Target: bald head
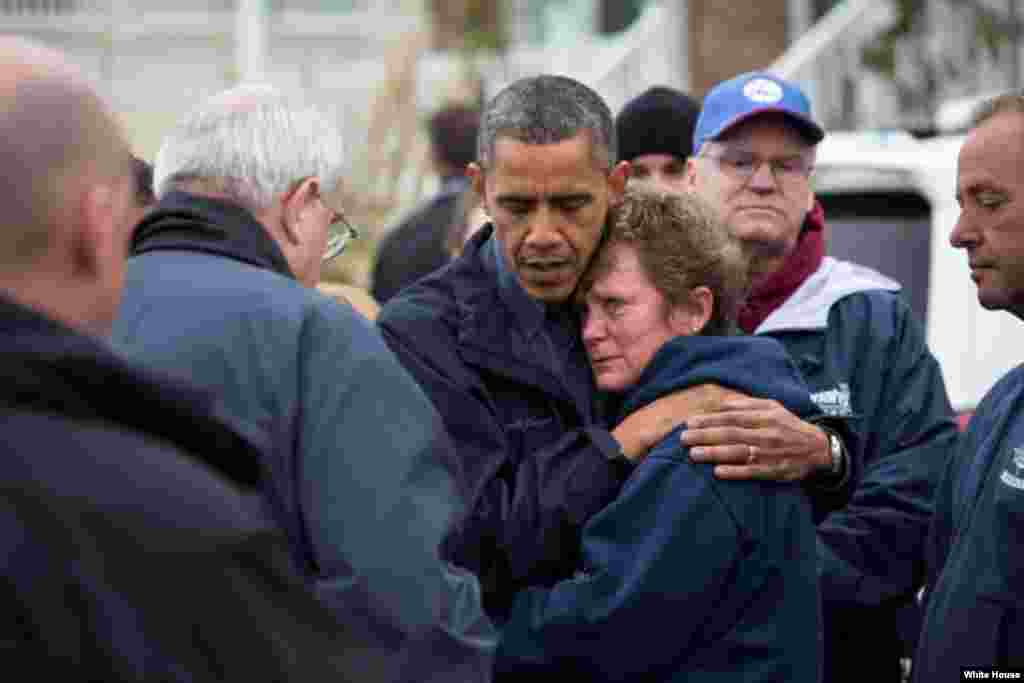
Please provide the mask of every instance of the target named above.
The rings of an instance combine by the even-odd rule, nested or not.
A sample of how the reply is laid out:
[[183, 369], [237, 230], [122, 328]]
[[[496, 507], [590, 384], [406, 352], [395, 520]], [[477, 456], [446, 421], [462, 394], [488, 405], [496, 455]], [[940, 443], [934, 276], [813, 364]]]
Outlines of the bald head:
[[16, 37], [0, 36], [0, 167], [4, 170], [0, 178], [0, 270], [21, 269], [31, 265], [50, 246], [52, 229], [77, 211], [75, 204], [81, 189], [90, 182], [110, 182], [128, 173], [128, 151], [124, 136], [110, 109], [98, 95], [82, 72], [57, 51]]

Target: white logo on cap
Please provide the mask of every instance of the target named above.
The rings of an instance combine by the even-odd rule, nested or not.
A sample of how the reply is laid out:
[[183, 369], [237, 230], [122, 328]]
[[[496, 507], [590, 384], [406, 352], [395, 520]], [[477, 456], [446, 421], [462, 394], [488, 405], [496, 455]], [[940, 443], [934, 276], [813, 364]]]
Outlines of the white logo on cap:
[[743, 89], [744, 95], [749, 99], [755, 102], [766, 104], [775, 103], [782, 99], [783, 95], [782, 89], [776, 82], [766, 79], [761, 78], [752, 80], [745, 85]]

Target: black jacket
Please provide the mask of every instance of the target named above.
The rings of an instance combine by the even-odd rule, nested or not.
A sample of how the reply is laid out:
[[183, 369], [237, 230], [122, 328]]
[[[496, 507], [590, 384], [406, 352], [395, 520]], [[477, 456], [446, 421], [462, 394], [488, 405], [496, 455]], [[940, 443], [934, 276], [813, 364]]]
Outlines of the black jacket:
[[215, 404], [206, 394], [126, 364], [100, 344], [14, 303], [0, 299], [0, 458], [4, 474], [0, 487], [0, 591], [4, 615], [0, 622], [0, 658], [10, 671], [28, 671], [41, 680], [139, 681], [302, 680], [347, 679], [345, 657], [357, 646], [294, 578], [281, 535], [268, 523], [256, 490], [262, 478], [259, 460], [244, 440], [214, 418]]
[[458, 218], [460, 192], [466, 187], [466, 182], [455, 182], [417, 209], [384, 237], [378, 248], [371, 279], [371, 295], [382, 304], [397, 294], [400, 290], [448, 263], [450, 259], [446, 246], [447, 236], [451, 226]]

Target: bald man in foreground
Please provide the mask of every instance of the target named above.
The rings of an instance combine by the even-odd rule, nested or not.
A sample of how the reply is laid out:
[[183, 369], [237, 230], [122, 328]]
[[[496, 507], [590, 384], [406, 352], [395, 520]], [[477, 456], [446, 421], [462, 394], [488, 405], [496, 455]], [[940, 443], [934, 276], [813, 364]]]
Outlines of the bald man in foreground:
[[0, 343], [0, 658], [6, 671], [28, 671], [41, 680], [140, 681], [268, 681], [345, 679], [352, 639], [293, 576], [282, 536], [264, 516], [256, 490], [262, 478], [257, 455], [245, 440], [216, 420], [217, 408], [210, 396], [125, 362], [95, 337], [108, 333], [118, 307], [131, 222], [133, 187], [128, 146], [109, 108], [77, 70], [58, 53], [19, 39], [0, 36]]

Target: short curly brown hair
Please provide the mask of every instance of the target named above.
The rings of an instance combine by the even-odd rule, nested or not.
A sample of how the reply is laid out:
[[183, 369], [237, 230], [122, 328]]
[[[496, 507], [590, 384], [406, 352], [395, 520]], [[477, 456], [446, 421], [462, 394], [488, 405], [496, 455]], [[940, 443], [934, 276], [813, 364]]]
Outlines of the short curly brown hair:
[[624, 243], [635, 248], [641, 265], [653, 284], [671, 306], [683, 304], [687, 292], [698, 286], [707, 286], [713, 294], [713, 311], [708, 323], [700, 333], [710, 335], [731, 334], [736, 328], [736, 317], [749, 289], [749, 259], [711, 206], [692, 193], [680, 195], [658, 194], [646, 190], [630, 189], [621, 202], [609, 212], [603, 243], [581, 279], [576, 295], [579, 301], [593, 286], [595, 281], [614, 266], [609, 246]]

